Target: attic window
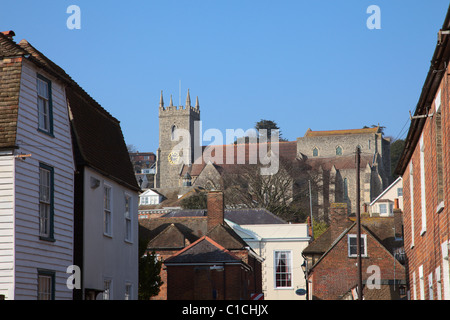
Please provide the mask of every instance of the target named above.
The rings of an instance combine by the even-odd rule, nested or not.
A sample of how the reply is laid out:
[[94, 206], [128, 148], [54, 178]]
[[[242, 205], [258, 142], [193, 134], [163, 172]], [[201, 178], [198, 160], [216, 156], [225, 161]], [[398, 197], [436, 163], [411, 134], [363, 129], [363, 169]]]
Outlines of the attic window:
[[[357, 257], [357, 235], [353, 234], [349, 234], [348, 237], [348, 257]], [[361, 238], [361, 257], [367, 257], [367, 235], [362, 233]]]
[[53, 135], [53, 125], [52, 104], [51, 81], [39, 74], [37, 74], [37, 93], [38, 99], [37, 103], [38, 109], [38, 130], [47, 134]]

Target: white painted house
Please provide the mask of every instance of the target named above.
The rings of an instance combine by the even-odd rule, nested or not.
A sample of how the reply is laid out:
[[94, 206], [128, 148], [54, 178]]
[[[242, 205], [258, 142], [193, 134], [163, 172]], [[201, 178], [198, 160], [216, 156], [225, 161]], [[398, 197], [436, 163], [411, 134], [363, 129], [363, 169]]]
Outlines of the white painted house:
[[74, 218], [73, 214], [74, 182], [74, 166], [69, 118], [66, 102], [64, 75], [59, 75], [32, 57], [23, 48], [26, 42], [16, 45], [10, 38], [14, 33], [0, 33], [0, 284], [0, 294], [6, 299], [72, 299], [72, 292], [66, 285], [67, 275], [66, 270], [73, 262], [73, 246]]
[[302, 270], [301, 266], [303, 262], [302, 250], [308, 246], [310, 238], [307, 224], [255, 224], [239, 225], [231, 221], [226, 219], [226, 221], [233, 229], [258, 255], [264, 259], [262, 263], [262, 275], [264, 300], [306, 300], [306, 296], [296, 294], [297, 289], [306, 289], [305, 275]]
[[[138, 279], [138, 188], [118, 120], [102, 108], [59, 67], [23, 39], [18, 45], [11, 39], [15, 34], [11, 31], [0, 34], [0, 298], [9, 299], [103, 299], [137, 299]], [[77, 265], [81, 272], [80, 288], [67, 285], [69, 267]]]
[[403, 190], [402, 177], [399, 177], [389, 186], [377, 197], [369, 204], [369, 214], [372, 216], [378, 216], [385, 217], [394, 215], [393, 211], [395, 207], [395, 202], [398, 201], [398, 208], [403, 211]]
[[164, 198], [163, 195], [151, 189], [147, 189], [147, 190], [140, 194], [139, 199], [140, 197], [140, 201], [139, 204], [142, 205], [151, 205], [160, 204]]

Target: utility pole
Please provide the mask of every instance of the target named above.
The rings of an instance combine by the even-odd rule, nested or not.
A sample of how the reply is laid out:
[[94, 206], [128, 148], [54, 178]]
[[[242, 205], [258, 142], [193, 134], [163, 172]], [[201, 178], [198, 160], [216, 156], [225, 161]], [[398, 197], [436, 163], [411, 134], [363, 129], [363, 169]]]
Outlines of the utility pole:
[[358, 280], [357, 292], [358, 294], [358, 300], [363, 300], [362, 287], [362, 270], [361, 247], [361, 233], [360, 210], [360, 148], [356, 146], [356, 210], [357, 232], [357, 258]]
[[314, 232], [313, 227], [314, 227], [313, 223], [313, 219], [312, 204], [312, 199], [311, 188], [311, 184], [310, 180], [308, 180], [309, 184], [309, 189], [310, 211], [311, 227], [311, 238], [314, 239]]

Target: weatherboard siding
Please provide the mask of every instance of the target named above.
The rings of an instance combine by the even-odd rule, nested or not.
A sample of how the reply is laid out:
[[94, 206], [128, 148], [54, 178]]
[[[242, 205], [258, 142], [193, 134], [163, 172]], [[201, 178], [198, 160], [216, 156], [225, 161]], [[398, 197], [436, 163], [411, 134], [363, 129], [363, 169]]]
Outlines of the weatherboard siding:
[[0, 294], [5, 296], [6, 299], [14, 296], [14, 213], [14, 163], [15, 159], [13, 155], [0, 155]]
[[[70, 128], [64, 88], [61, 83], [50, 75], [37, 70], [32, 63], [24, 61], [22, 70], [17, 131], [17, 144], [19, 148], [15, 154], [31, 154], [31, 157], [22, 160], [16, 159], [15, 178], [15, 277], [15, 299], [37, 299], [37, 285], [38, 269], [50, 270], [55, 272], [55, 299], [72, 299], [72, 292], [66, 286], [67, 275], [66, 270], [68, 266], [73, 264], [73, 201], [74, 169]], [[54, 241], [41, 240], [39, 236], [39, 170], [40, 162], [54, 168]], [[51, 80], [53, 115], [53, 137], [38, 130], [37, 93], [36, 89], [37, 73], [41, 74]]]

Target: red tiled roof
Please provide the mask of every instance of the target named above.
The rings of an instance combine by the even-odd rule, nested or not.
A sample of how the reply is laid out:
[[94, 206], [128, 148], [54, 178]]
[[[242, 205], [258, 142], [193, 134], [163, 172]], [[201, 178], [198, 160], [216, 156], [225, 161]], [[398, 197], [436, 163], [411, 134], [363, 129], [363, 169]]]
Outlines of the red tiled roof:
[[22, 58], [19, 56], [25, 53], [22, 49], [9, 39], [4, 34], [0, 33], [0, 58], [9, 57], [11, 58], [8, 60], [1, 59], [0, 62], [0, 148], [14, 148], [16, 143], [16, 134], [19, 96], [21, 76]]
[[304, 136], [305, 137], [323, 136], [336, 135], [360, 134], [374, 133], [378, 133], [379, 127], [374, 127], [372, 128], [353, 129], [339, 130], [333, 130], [317, 131], [313, 131], [310, 129], [308, 129]]

